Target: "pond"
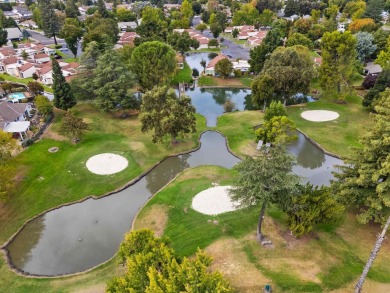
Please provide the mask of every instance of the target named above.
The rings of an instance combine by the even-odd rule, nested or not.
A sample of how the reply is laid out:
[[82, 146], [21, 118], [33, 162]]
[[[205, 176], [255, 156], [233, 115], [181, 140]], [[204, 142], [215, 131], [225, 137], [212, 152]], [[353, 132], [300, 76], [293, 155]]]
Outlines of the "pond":
[[[197, 150], [186, 154], [170, 157], [164, 160], [140, 179], [121, 191], [99, 199], [90, 199], [50, 211], [28, 223], [5, 248], [12, 265], [24, 273], [40, 276], [50, 276], [70, 274], [87, 270], [104, 262], [114, 256], [126, 232], [131, 228], [131, 224], [137, 212], [146, 202], [150, 197], [163, 187], [180, 172], [188, 168], [203, 165], [214, 165], [231, 168], [240, 160], [228, 151], [225, 138], [220, 134], [214, 131], [206, 131], [200, 137], [201, 147]], [[342, 161], [325, 154], [302, 135], [298, 133], [298, 139], [289, 146], [289, 151], [296, 156], [298, 165], [294, 167], [294, 171], [306, 181], [316, 185], [329, 185], [329, 180], [333, 179], [332, 172], [335, 164], [340, 165]], [[216, 125], [216, 119], [221, 113], [223, 103], [229, 96], [236, 104], [237, 109], [242, 110], [248, 106], [246, 98], [251, 92], [247, 90], [227, 89], [209, 89], [203, 90], [197, 89], [189, 93], [198, 112], [205, 115], [208, 120], [207, 125]]]
[[185, 93], [191, 98], [192, 103], [196, 109], [197, 113], [198, 113], [206, 117], [207, 126], [211, 127], [215, 127], [217, 123], [217, 118], [225, 112], [223, 106], [225, 102], [229, 99], [235, 104], [235, 110], [253, 110], [253, 107], [251, 97], [251, 90], [247, 89], [229, 88], [196, 88]]
[[200, 74], [203, 70], [203, 68], [200, 64], [200, 63], [202, 59], [206, 61], [206, 64], [208, 64], [211, 59], [209, 55], [211, 54], [207, 52], [200, 52], [198, 53], [187, 53], [185, 59], [187, 63], [191, 69], [196, 68], [199, 72]]

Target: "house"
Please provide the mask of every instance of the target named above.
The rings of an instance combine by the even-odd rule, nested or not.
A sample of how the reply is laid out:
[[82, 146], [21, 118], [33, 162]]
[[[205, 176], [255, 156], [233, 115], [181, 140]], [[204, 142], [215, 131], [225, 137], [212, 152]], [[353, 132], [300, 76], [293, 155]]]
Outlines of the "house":
[[226, 33], [233, 33], [231, 32], [235, 29], [232, 27], [226, 27], [224, 31]]
[[28, 19], [32, 18], [32, 13], [27, 7], [23, 6], [14, 6], [12, 12], [19, 16], [20, 21], [21, 20], [24, 19]]
[[209, 38], [206, 37], [199, 33], [199, 32], [192, 29], [174, 29], [175, 32], [183, 33], [185, 30], [189, 34], [191, 38], [197, 40], [199, 43], [199, 49], [203, 49], [208, 48], [208, 46]]
[[11, 57], [16, 56], [17, 53], [16, 52], [14, 49], [15, 48], [9, 47], [2, 47], [4, 48], [0, 48], [0, 60], [1, 60]]
[[38, 27], [36, 23], [32, 20], [26, 20], [24, 21], [20, 23], [19, 22], [19, 26], [21, 26], [26, 27], [32, 29], [38, 29]]
[[27, 78], [32, 77], [35, 72], [36, 72], [36, 68], [34, 64], [30, 63], [26, 62], [28, 63], [26, 63], [22, 65], [17, 68], [18, 69], [18, 73], [20, 78]]
[[205, 74], [208, 75], [214, 76], [216, 75], [215, 70], [215, 66], [220, 60], [227, 59], [228, 57], [222, 54], [221, 54], [210, 60], [210, 61], [207, 65], [205, 69]]
[[43, 52], [48, 55], [54, 55], [56, 52], [56, 50], [45, 46], [44, 48], [43, 46]]
[[[36, 72], [41, 82], [46, 85], [50, 85], [53, 84], [53, 78], [52, 73], [53, 75], [52, 67], [51, 63], [47, 63], [37, 66]], [[68, 63], [64, 62], [60, 62], [59, 64], [61, 68], [63, 75], [65, 78], [69, 76], [76, 75], [77, 73], [77, 69], [79, 65], [80, 64], [76, 62]]]
[[45, 53], [41, 53], [34, 55], [30, 56], [31, 60], [32, 60], [36, 63], [43, 64], [41, 63], [46, 63], [50, 61], [50, 55], [49, 55]]
[[365, 68], [365, 70], [366, 74], [370, 74], [376, 76], [374, 75], [379, 75], [382, 71], [382, 70], [381, 66], [372, 62], [368, 62]]
[[18, 61], [17, 57], [11, 57], [0, 61], [0, 70], [13, 76], [18, 76], [18, 73], [17, 68], [20, 64]]
[[138, 25], [137, 24], [136, 22], [132, 21], [130, 22], [118, 22], [118, 28], [123, 31], [126, 31], [130, 29], [136, 29]]
[[322, 62], [322, 57], [314, 57], [313, 60], [315, 65], [317, 66], [321, 66]]
[[123, 46], [124, 45], [128, 45], [133, 46], [135, 38], [139, 37], [139, 35], [137, 33], [133, 32], [126, 32], [121, 35], [120, 36], [120, 40], [119, 38], [118, 44]]
[[18, 41], [22, 39], [23, 37], [22, 33], [19, 28], [5, 28], [5, 29], [7, 32], [8, 33], [7, 38], [8, 41]]
[[243, 73], [244, 72], [248, 72], [250, 68], [250, 66], [247, 60], [239, 60], [235, 61], [232, 61], [233, 68], [234, 72], [235, 70], [239, 70]]
[[250, 46], [256, 46], [260, 45], [268, 33], [268, 31], [266, 30], [262, 30], [255, 33], [255, 34], [250, 36], [247, 41]]
[[18, 15], [15, 13], [11, 11], [3, 11], [4, 16], [7, 17], [13, 18], [16, 21], [20, 20], [19, 19], [19, 15]]
[[6, 132], [13, 133], [19, 133], [22, 140], [25, 137], [27, 137], [27, 132], [30, 125], [30, 121], [25, 121], [27, 117], [29, 117], [32, 109], [31, 105], [27, 103], [11, 103], [3, 101], [4, 102], [0, 102], [0, 129]]

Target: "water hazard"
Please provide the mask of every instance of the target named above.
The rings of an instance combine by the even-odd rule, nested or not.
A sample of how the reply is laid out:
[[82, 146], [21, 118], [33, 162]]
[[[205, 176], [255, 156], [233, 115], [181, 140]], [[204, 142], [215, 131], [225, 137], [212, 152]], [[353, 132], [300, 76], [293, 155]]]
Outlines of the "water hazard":
[[[216, 165], [231, 169], [239, 160], [228, 151], [225, 139], [221, 134], [213, 131], [207, 131], [200, 137], [201, 147], [196, 151], [186, 154], [167, 158], [134, 184], [119, 192], [100, 199], [90, 199], [51, 211], [28, 223], [6, 248], [13, 265], [20, 270], [29, 274], [45, 276], [64, 275], [84, 271], [102, 263], [114, 256], [125, 234], [130, 228], [135, 214], [145, 203], [148, 199], [165, 185], [180, 172], [188, 168], [203, 165]], [[335, 164], [342, 164], [342, 161], [325, 154], [299, 133], [298, 140], [289, 146], [289, 151], [297, 157], [297, 166], [293, 167], [296, 173], [315, 185], [328, 185]], [[225, 92], [208, 90], [203, 92], [198, 89], [189, 93], [198, 112], [205, 115], [208, 121], [208, 125], [215, 124], [224, 100], [228, 97], [238, 96], [237, 103], [240, 110], [245, 109], [248, 92], [244, 90], [225, 89]], [[209, 93], [207, 107], [198, 101], [205, 93]], [[208, 107], [215, 110], [209, 111], [212, 115], [207, 116]]]

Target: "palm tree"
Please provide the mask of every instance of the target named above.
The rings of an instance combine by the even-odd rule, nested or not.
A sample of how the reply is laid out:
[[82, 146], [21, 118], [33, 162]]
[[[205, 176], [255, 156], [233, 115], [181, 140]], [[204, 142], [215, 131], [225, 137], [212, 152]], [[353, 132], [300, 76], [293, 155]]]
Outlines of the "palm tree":
[[204, 68], [203, 73], [205, 73], [206, 63], [206, 62], [203, 58], [200, 62], [200, 65]]

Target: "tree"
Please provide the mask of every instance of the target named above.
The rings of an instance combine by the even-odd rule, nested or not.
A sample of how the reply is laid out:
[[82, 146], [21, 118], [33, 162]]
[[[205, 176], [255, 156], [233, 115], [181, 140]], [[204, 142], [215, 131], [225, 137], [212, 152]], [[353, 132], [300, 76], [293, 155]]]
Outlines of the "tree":
[[388, 87], [390, 87], [390, 69], [384, 69], [375, 80], [375, 84], [374, 85], [364, 97], [362, 104], [365, 107], [373, 108], [377, 101], [380, 97], [380, 94]]
[[380, 65], [382, 69], [390, 69], [390, 50], [382, 50], [378, 55], [376, 61], [375, 59], [375, 64], [379, 64]]
[[161, 87], [156, 87], [144, 94], [142, 98], [140, 120], [142, 124], [141, 132], [147, 132], [154, 130], [152, 142], [162, 142], [164, 136], [169, 135], [174, 143], [176, 139], [179, 134], [194, 133], [196, 130], [195, 108], [191, 105], [191, 99], [185, 95], [177, 96], [174, 90], [169, 88], [166, 85]]
[[337, 221], [341, 216], [344, 210], [344, 206], [340, 204], [332, 193], [329, 187], [315, 187], [309, 183], [300, 187], [296, 193], [291, 195], [291, 202], [288, 206], [286, 211], [288, 216], [288, 224], [290, 229], [294, 236], [300, 237], [309, 232], [318, 224], [328, 223]]
[[85, 22], [86, 28], [86, 32], [84, 35], [82, 45], [84, 51], [90, 42], [94, 41], [98, 44], [101, 51], [112, 48], [116, 44], [118, 40], [118, 35], [119, 31], [117, 23], [112, 19], [103, 18], [98, 14], [88, 18]]
[[270, 105], [265, 111], [264, 115], [264, 119], [265, 121], [269, 121], [273, 118], [277, 116], [287, 116], [287, 114], [286, 107], [279, 101], [271, 101]]
[[242, 207], [249, 208], [254, 208], [261, 205], [257, 229], [257, 236], [259, 241], [263, 241], [264, 237], [262, 230], [262, 223], [267, 205], [271, 203], [276, 205], [282, 208], [289, 199], [289, 194], [295, 192], [299, 181], [299, 177], [291, 172], [294, 165], [294, 160], [292, 156], [288, 154], [284, 147], [276, 145], [266, 149], [263, 147], [261, 153], [256, 158], [247, 157], [235, 166], [239, 174], [234, 184], [234, 188], [230, 190], [231, 197], [234, 201], [238, 201]]
[[36, 82], [39, 78], [39, 76], [35, 73], [33, 73], [32, 77]]
[[374, 40], [374, 36], [370, 33], [364, 32], [358, 32], [355, 36], [357, 40], [356, 48], [357, 54], [359, 61], [365, 64], [367, 59], [368, 58], [376, 51], [377, 47], [377, 46], [373, 44]]
[[310, 49], [311, 50], [313, 49], [314, 45], [312, 41], [304, 35], [300, 33], [293, 33], [288, 39], [286, 43], [286, 46], [289, 47], [297, 45], [301, 45], [306, 47]]
[[366, 9], [366, 2], [361, 0], [357, 0], [359, 1], [354, 1], [348, 2], [345, 6], [343, 10], [343, 16], [347, 18], [351, 18], [354, 20], [360, 18], [364, 13]]
[[249, 3], [242, 5], [241, 8], [234, 13], [232, 21], [234, 26], [245, 25], [252, 25], [257, 21], [259, 17], [259, 13], [257, 9], [251, 4], [253, 3]]
[[219, 43], [217, 39], [209, 39], [208, 46], [209, 47], [218, 47], [219, 45]]
[[266, 9], [277, 12], [281, 7], [283, 3], [277, 0], [258, 0], [256, 6], [257, 10], [261, 13]]
[[80, 14], [78, 7], [76, 5], [75, 0], [67, 0], [66, 3], [65, 9], [65, 13], [67, 18], [77, 18]]
[[210, 25], [210, 30], [213, 35], [214, 39], [215, 37], [216, 39], [223, 30], [221, 26], [218, 23], [214, 23]]
[[321, 45], [322, 55], [322, 64], [319, 71], [320, 75], [320, 84], [322, 88], [326, 93], [334, 95], [337, 94], [340, 99], [342, 94], [349, 92], [352, 86], [352, 78], [354, 71], [354, 61], [356, 58], [356, 38], [349, 32], [341, 33], [337, 31], [325, 33], [322, 39]]
[[198, 15], [201, 14], [202, 10], [202, 6], [200, 2], [196, 1], [193, 1], [192, 4], [192, 9], [194, 13], [194, 14]]
[[4, 29], [0, 27], [0, 47], [1, 47], [6, 44], [7, 44], [8, 40], [7, 41], [8, 34], [7, 30]]
[[234, 29], [233, 29], [232, 33], [232, 37], [235, 38], [237, 38], [239, 34], [239, 30], [236, 28]]
[[39, 83], [35, 81], [30, 81], [32, 82], [28, 82], [27, 86], [30, 92], [34, 95], [42, 94], [44, 91], [44, 90], [43, 86]]
[[119, 254], [123, 263], [126, 264], [126, 272], [124, 276], [119, 277], [115, 277], [108, 283], [107, 292], [111, 293], [128, 292], [140, 293], [143, 292], [202, 292], [231, 293], [232, 289], [219, 272], [210, 272], [211, 258], [199, 250], [193, 258], [182, 258], [178, 257], [173, 249], [169, 240], [165, 238], [161, 239], [154, 236], [152, 231], [145, 229], [133, 231], [126, 235], [124, 240], [121, 245]]
[[104, 0], [97, 0], [97, 5], [99, 14], [104, 18], [109, 18], [109, 14], [106, 8]]
[[215, 66], [215, 71], [216, 73], [224, 78], [230, 76], [233, 70], [233, 65], [231, 61], [229, 59], [225, 58], [223, 59], [218, 61]]
[[135, 21], [137, 18], [136, 14], [129, 10], [125, 9], [127, 8], [121, 7], [117, 9], [116, 14], [118, 21], [126, 22], [129, 21]]
[[275, 17], [275, 13], [272, 11], [268, 9], [265, 9], [259, 16], [259, 23], [264, 26], [270, 26], [272, 24], [273, 20]]
[[168, 24], [163, 13], [161, 9], [156, 8], [148, 6], [142, 10], [142, 21], [140, 25], [136, 28], [136, 32], [143, 38], [154, 38], [158, 37], [164, 40], [166, 39], [167, 32], [168, 28]]
[[34, 102], [37, 109], [39, 113], [41, 113], [45, 118], [52, 114], [53, 110], [53, 106], [52, 104], [46, 96], [41, 95], [37, 95], [35, 98]]
[[94, 72], [93, 72], [97, 65], [97, 61], [98, 57], [102, 54], [97, 43], [93, 41], [89, 43], [85, 50], [79, 59], [80, 65], [77, 69], [77, 73], [76, 77], [71, 80], [71, 87], [74, 94], [77, 100], [90, 100], [95, 97], [94, 88]]
[[55, 11], [53, 6], [53, 2], [49, 0], [38, 0], [38, 6], [41, 13], [42, 21], [42, 27], [46, 36], [49, 37], [53, 37], [56, 45], [57, 45], [57, 41], [56, 37], [59, 33], [60, 29], [60, 24], [59, 19]]
[[145, 89], [151, 89], [157, 85], [168, 83], [176, 68], [175, 53], [169, 45], [156, 41], [151, 42], [146, 42], [134, 49], [131, 59], [132, 68], [137, 76], [140, 85]]
[[334, 174], [339, 181], [334, 181], [332, 186], [337, 193], [346, 203], [355, 205], [360, 208], [360, 213], [358, 217], [359, 222], [363, 223], [367, 223], [372, 220], [384, 224], [390, 214], [390, 203], [388, 199], [389, 189], [390, 172], [387, 167], [390, 159], [390, 143], [388, 139], [388, 134], [390, 127], [390, 122], [388, 118], [388, 114], [390, 110], [390, 90], [387, 88], [375, 106], [376, 115], [372, 115], [374, 122], [373, 126], [368, 128], [366, 132], [360, 140], [362, 147], [361, 149], [353, 149], [352, 158], [345, 160], [346, 165], [338, 167], [341, 172]]
[[111, 112], [120, 109], [138, 108], [138, 102], [133, 94], [132, 89], [136, 82], [136, 78], [123, 61], [117, 51], [113, 50], [108, 50], [97, 59], [95, 71], [94, 69], [93, 83], [94, 93], [96, 97], [96, 102], [99, 109], [105, 112]]
[[380, 23], [382, 20], [382, 14], [384, 7], [384, 1], [382, 0], [369, 0], [371, 1], [367, 1], [367, 5], [365, 13], [365, 16], [372, 19], [377, 23]]
[[168, 35], [167, 39], [167, 43], [171, 45], [175, 50], [181, 53], [183, 56], [185, 52], [191, 50], [191, 48], [198, 48], [199, 46], [199, 41], [190, 37], [189, 33], [185, 31], [185, 32], [181, 33], [177, 32], [174, 32]]
[[274, 88], [273, 82], [273, 78], [267, 74], [265, 73], [266, 74], [262, 74], [258, 75], [252, 83], [252, 102], [259, 110], [263, 105], [263, 110], [264, 112], [269, 101], [273, 99], [275, 89]]
[[286, 103], [286, 99], [297, 93], [301, 93], [306, 94], [309, 90], [309, 85], [314, 74], [313, 61], [311, 60], [310, 53], [307, 48], [300, 46], [295, 46], [293, 47], [280, 47], [274, 51], [266, 62], [265, 62], [263, 70], [261, 74], [268, 74], [268, 76], [272, 77], [275, 97], [281, 99]]
[[0, 174], [1, 178], [0, 183], [0, 201], [6, 201], [8, 192], [13, 185], [14, 181], [14, 177], [16, 173], [14, 166], [10, 162], [12, 156], [12, 152], [16, 147], [16, 143], [14, 139], [12, 139], [12, 133], [7, 133], [0, 129]]
[[208, 28], [206, 24], [204, 23], [200, 23], [194, 28], [197, 30], [201, 31], [203, 34], [203, 30], [204, 31]]
[[356, 33], [360, 31], [371, 32], [375, 31], [377, 27], [373, 19], [369, 18], [364, 18], [366, 19], [357, 19], [351, 22], [348, 27], [348, 30], [352, 32], [352, 33]]
[[203, 58], [200, 62], [200, 64], [203, 68], [203, 73], [205, 73], [205, 69], [207, 64], [205, 60]]
[[67, 111], [64, 117], [63, 117], [61, 126], [60, 130], [63, 134], [69, 138], [72, 143], [77, 143], [79, 140], [86, 132], [89, 128], [88, 124], [84, 122], [82, 118], [75, 116], [71, 111]]
[[265, 143], [269, 143], [284, 144], [291, 141], [295, 140], [297, 137], [295, 133], [296, 129], [294, 122], [290, 120], [285, 116], [274, 116], [269, 120], [265, 121], [265, 123], [255, 131], [256, 136], [257, 140], [261, 140]]
[[59, 35], [64, 39], [68, 47], [75, 57], [77, 56], [78, 44], [81, 39], [83, 35], [83, 30], [79, 25], [79, 24], [77, 20], [73, 18], [67, 18], [65, 21], [64, 25], [61, 30]]
[[63, 75], [61, 68], [56, 59], [52, 57], [51, 62], [52, 62], [53, 80], [54, 103], [54, 106], [60, 109], [65, 110], [69, 109], [76, 105], [76, 101], [71, 90], [70, 85], [66, 81]]
[[30, 37], [31, 37], [30, 33], [25, 29], [22, 30], [22, 35], [24, 40], [28, 40], [29, 38]]

